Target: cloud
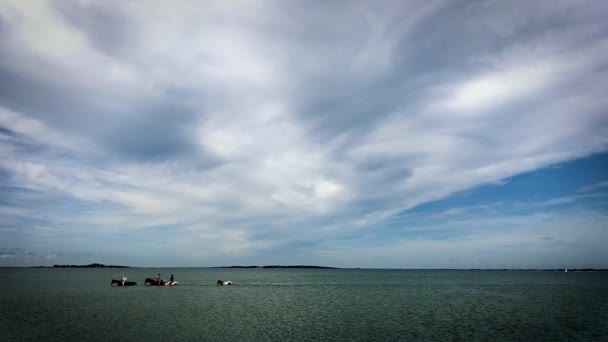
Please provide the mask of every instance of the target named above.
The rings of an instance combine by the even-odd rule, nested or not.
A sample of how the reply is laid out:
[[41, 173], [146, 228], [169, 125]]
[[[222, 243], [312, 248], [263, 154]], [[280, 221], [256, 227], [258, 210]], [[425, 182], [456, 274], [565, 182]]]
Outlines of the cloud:
[[[583, 8], [567, 2], [536, 2], [532, 4], [473, 4], [468, 7], [435, 0], [424, 4], [396, 1], [379, 8], [363, 2], [339, 2], [307, 6], [277, 2], [144, 3], [36, 2], [7, 1], [0, 4], [0, 162], [2, 193], [3, 237], [38, 248], [52, 242], [58, 251], [78, 246], [124, 255], [154, 266], [163, 260], [148, 257], [148, 250], [173, 246], [182, 262], [190, 264], [230, 256], [258, 257], [283, 248], [348, 237], [382, 227], [396, 214], [483, 184], [496, 184], [511, 176], [605, 151], [608, 145], [605, 90], [607, 45], [603, 20], [607, 7], [597, 3]], [[455, 208], [443, 217], [458, 216]], [[98, 238], [99, 247], [85, 241]]]
[[578, 190], [580, 192], [590, 192], [600, 190], [605, 188], [608, 187], [608, 180], [604, 180], [593, 184], [587, 185], [583, 187]]
[[25, 250], [21, 248], [0, 248], [0, 259], [21, 259], [30, 260], [38, 258], [40, 256], [36, 253]]
[[[580, 212], [554, 213], [541, 212], [523, 215], [487, 215], [476, 216], [468, 215], [458, 220], [438, 220], [422, 223], [417, 218], [409, 218], [413, 225], [403, 225], [401, 230], [409, 230], [408, 234], [393, 234], [390, 240], [381, 244], [376, 243], [379, 234], [352, 239], [321, 243], [311, 248], [310, 252], [317, 255], [322, 259], [335, 260], [337, 265], [346, 266], [356, 264], [362, 267], [425, 268], [562, 268], [572, 264], [581, 267], [602, 268], [606, 255], [606, 245], [600, 242], [605, 236], [606, 214]], [[586, 227], [578, 230], [572, 227]]]

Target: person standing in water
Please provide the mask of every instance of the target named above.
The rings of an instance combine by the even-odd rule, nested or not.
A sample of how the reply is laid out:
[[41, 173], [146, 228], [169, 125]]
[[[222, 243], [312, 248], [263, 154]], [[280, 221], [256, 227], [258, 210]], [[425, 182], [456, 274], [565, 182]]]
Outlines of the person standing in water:
[[174, 281], [174, 276], [175, 275], [171, 274], [170, 281], [172, 284]]
[[162, 282], [160, 274], [161, 273], [157, 274], [156, 281], [157, 285], [161, 285], [161, 280]]
[[125, 286], [125, 282], [127, 281], [127, 277], [123, 274], [121, 280], [122, 287], [123, 286]]

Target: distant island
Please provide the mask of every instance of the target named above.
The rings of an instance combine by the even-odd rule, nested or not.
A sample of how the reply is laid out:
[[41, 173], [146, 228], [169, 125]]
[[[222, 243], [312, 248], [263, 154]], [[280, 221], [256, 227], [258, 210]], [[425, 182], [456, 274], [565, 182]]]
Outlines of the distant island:
[[130, 266], [114, 265], [106, 265], [98, 263], [91, 263], [93, 264], [83, 265], [56, 265], [58, 264], [53, 265], [53, 268], [130, 268]]
[[299, 269], [338, 269], [335, 267], [320, 266], [308, 265], [266, 265], [262, 266], [230, 266], [210, 267], [213, 268], [260, 268], [269, 269], [278, 268]]

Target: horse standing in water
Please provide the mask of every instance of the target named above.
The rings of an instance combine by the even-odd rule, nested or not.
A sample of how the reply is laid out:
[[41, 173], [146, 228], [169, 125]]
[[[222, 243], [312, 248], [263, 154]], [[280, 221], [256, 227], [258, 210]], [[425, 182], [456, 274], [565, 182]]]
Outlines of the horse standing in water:
[[178, 284], [178, 282], [176, 281], [169, 281], [161, 280], [159, 284], [156, 279], [150, 278], [146, 278], [144, 284], [144, 285], [159, 286], [174, 286]]
[[[112, 278], [111, 285], [112, 286], [116, 284], [118, 286], [122, 286], [122, 284], [121, 280], [113, 279]], [[132, 281], [126, 281], [124, 285], [125, 286], [136, 286], [137, 284], [136, 282]]]
[[146, 278], [144, 284], [145, 285], [151, 285], [158, 286], [163, 284], [159, 284], [156, 279], [150, 278]]

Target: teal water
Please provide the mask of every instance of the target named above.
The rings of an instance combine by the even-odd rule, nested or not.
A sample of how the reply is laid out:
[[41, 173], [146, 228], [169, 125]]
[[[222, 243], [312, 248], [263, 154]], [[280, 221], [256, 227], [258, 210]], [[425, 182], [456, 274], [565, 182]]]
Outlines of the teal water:
[[[608, 273], [567, 273], [520, 271], [380, 270], [214, 269], [124, 269], [129, 279], [139, 282], [136, 287], [110, 287], [110, 280], [121, 276], [122, 269], [22, 269], [0, 268], [0, 277], [3, 283], [0, 295], [0, 341], [140, 340], [253, 341], [549, 341], [608, 341]], [[166, 279], [173, 272], [180, 287], [142, 287], [145, 278], [159, 273]], [[234, 286], [214, 286], [217, 279], [234, 281]]]

